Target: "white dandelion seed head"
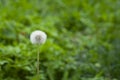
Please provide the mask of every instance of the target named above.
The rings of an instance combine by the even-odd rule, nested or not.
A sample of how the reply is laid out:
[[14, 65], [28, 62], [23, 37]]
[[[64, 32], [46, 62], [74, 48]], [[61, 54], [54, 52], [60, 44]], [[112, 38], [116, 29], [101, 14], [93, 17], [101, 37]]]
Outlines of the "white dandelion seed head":
[[44, 44], [47, 38], [47, 36], [45, 32], [38, 30], [34, 31], [33, 31], [30, 36], [30, 40], [32, 44]]

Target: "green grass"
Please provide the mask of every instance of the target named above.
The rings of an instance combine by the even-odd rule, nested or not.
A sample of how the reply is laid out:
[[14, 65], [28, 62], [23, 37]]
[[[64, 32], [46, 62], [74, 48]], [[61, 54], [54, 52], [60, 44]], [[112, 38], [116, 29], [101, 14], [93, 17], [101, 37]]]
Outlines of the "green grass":
[[29, 39], [30, 33], [35, 30], [41, 30], [46, 32], [48, 37], [47, 42], [40, 49], [41, 53], [40, 54], [40, 80], [120, 80], [120, 51], [119, 52], [120, 44], [120, 23], [120, 15], [119, 17], [120, 11], [120, 0], [70, 0], [72, 1], [66, 0], [9, 0], [0, 0], [0, 80], [36, 80], [36, 62], [37, 48], [33, 45], [31, 43]]

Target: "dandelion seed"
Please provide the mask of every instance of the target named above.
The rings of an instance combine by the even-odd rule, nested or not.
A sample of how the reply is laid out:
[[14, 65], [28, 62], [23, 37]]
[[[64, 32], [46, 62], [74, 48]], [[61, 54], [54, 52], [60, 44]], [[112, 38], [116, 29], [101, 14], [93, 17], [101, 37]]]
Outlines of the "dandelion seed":
[[37, 31], [32, 32], [30, 36], [31, 43], [34, 44], [44, 44], [46, 40], [47, 36], [45, 32], [39, 30], [35, 30]]

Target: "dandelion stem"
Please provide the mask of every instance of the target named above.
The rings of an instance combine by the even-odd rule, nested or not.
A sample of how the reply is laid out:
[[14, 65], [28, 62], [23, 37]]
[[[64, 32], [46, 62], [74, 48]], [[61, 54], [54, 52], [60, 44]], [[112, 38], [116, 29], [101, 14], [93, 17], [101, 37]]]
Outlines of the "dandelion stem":
[[37, 72], [38, 80], [39, 80], [39, 50], [38, 48], [37, 59]]

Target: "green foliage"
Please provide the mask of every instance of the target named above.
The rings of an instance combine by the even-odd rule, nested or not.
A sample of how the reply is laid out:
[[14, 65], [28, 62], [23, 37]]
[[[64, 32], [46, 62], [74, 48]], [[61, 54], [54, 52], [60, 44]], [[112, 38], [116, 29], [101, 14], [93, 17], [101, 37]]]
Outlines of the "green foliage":
[[29, 38], [30, 33], [35, 30], [41, 30], [46, 32], [48, 36], [47, 42], [40, 48], [40, 80], [120, 80], [120, 63], [119, 59], [120, 53], [119, 48], [120, 50], [120, 29], [119, 25], [120, 21], [120, 15], [119, 17], [120, 11], [120, 0], [70, 0], [72, 1], [66, 0], [51, 0], [53, 1], [47, 0], [0, 0], [0, 43], [0, 80], [37, 80], [36, 71], [37, 46], [31, 44]]

